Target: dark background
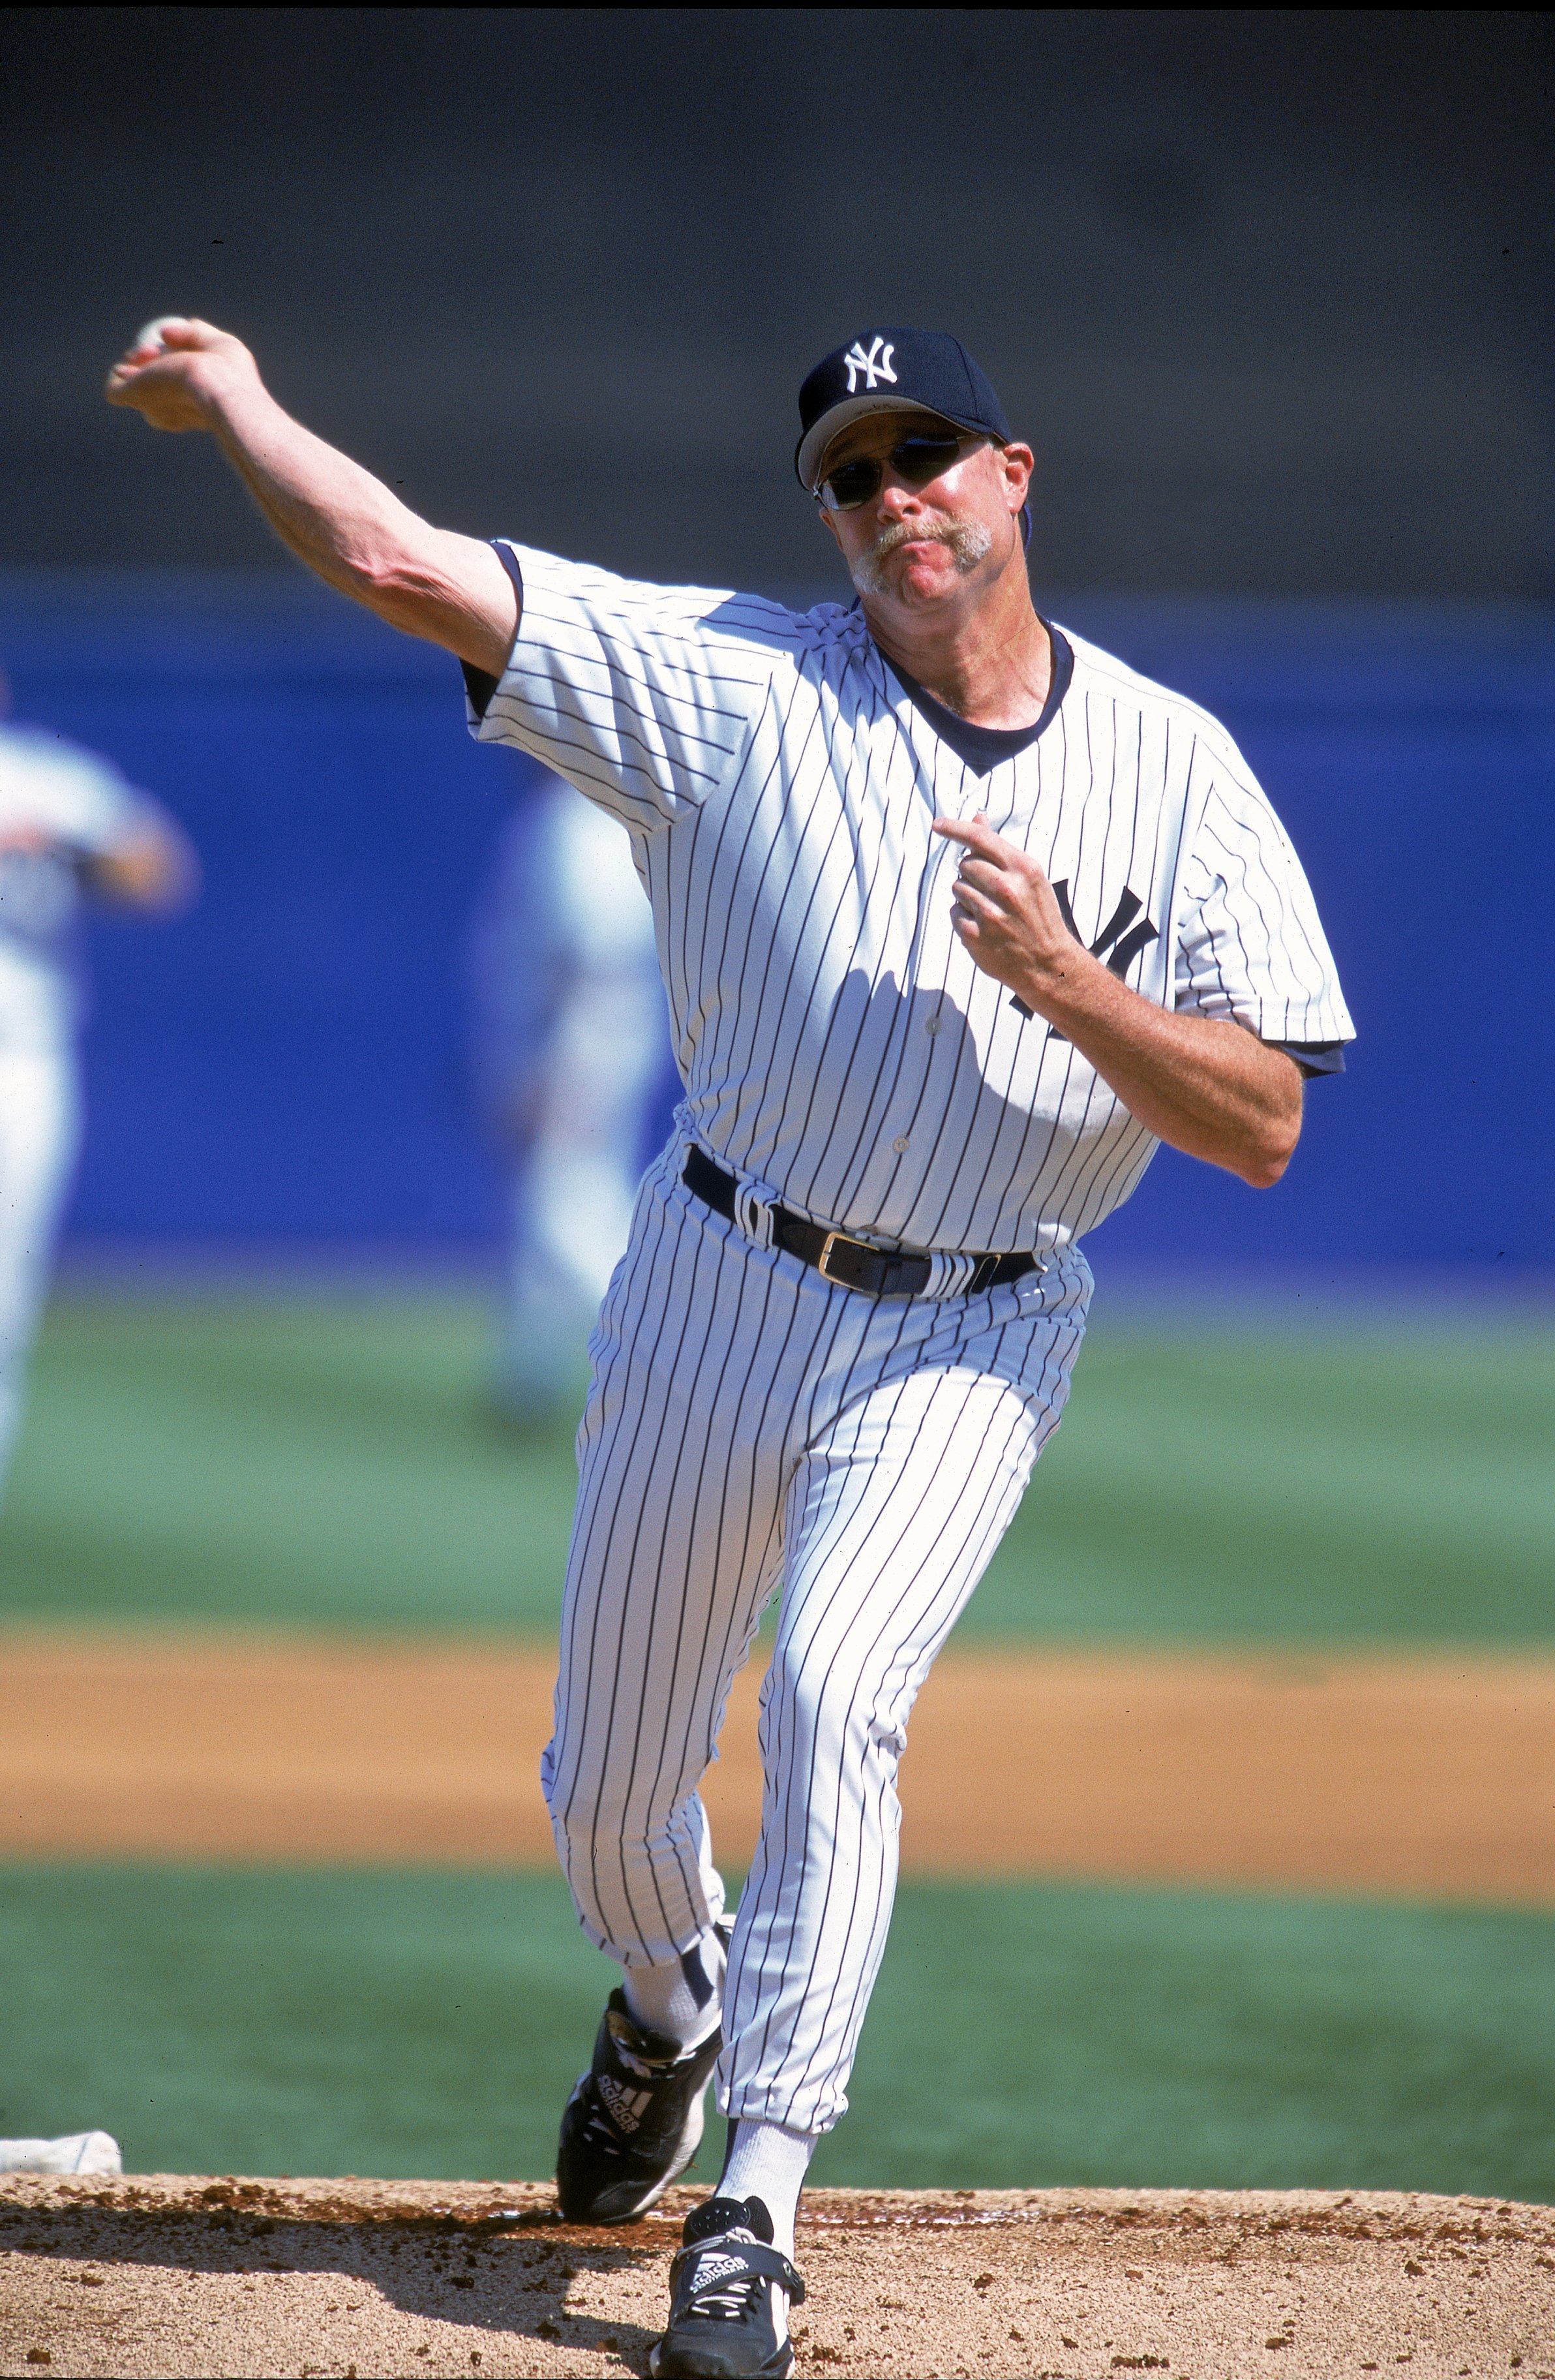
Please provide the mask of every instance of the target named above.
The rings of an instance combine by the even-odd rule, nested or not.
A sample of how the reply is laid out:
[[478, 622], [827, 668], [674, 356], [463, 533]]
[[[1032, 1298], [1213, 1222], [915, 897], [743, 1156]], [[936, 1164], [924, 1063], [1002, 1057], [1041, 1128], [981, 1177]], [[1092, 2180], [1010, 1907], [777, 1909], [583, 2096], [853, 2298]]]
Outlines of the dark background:
[[3, 148], [9, 188], [4, 346], [14, 438], [0, 563], [279, 565], [214, 456], [101, 409], [96, 392], [113, 354], [152, 312], [199, 310], [252, 343], [281, 397], [447, 525], [529, 540], [650, 576], [766, 586], [810, 579], [821, 566], [815, 526], [790, 473], [795, 390], [810, 361], [873, 320], [942, 324], [966, 338], [1042, 455], [1037, 570], [1058, 589], [1539, 596], [1550, 592], [1550, 18], [1535, 11], [332, 10], [37, 8], [5, 13]]
[[1346, 1080], [1315, 1087], [1297, 1165], [1273, 1199], [1167, 1154], [1105, 1237], [1108, 1257], [1505, 1266], [1555, 1263], [1547, 964], [1555, 838], [1551, 541], [1549, 19], [1530, 12], [12, 10], [2, 26], [12, 463], [0, 523], [0, 640], [22, 712], [110, 755], [188, 823], [207, 866], [201, 906], [173, 927], [95, 929], [98, 1011], [87, 1043], [92, 1128], [74, 1214], [78, 1237], [251, 1245], [496, 1245], [503, 1191], [469, 1096], [462, 953], [468, 917], [523, 768], [467, 742], [453, 665], [314, 590], [272, 542], [206, 441], [161, 438], [100, 402], [106, 364], [151, 313], [197, 310], [250, 339], [281, 397], [449, 525], [505, 532], [647, 577], [754, 585], [805, 600], [845, 590], [790, 470], [796, 384], [820, 351], [875, 322], [915, 319], [961, 332], [1041, 453], [1033, 577], [1058, 616], [1217, 710], [1245, 745], [1307, 861], [1362, 1036]]

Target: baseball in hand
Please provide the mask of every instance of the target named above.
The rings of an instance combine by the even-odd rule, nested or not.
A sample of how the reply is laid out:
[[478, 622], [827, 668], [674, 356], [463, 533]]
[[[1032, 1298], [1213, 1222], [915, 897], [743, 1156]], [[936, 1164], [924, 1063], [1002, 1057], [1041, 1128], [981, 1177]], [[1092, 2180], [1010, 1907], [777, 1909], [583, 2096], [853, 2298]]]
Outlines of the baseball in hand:
[[154, 318], [142, 326], [137, 334], [129, 350], [132, 355], [149, 349], [160, 352], [165, 347], [162, 333], [169, 326], [183, 326], [188, 318], [175, 314], [165, 314]]
[[152, 428], [168, 431], [201, 431], [212, 427], [209, 406], [215, 383], [229, 384], [236, 373], [258, 382], [252, 358], [239, 342], [196, 317], [166, 313], [145, 323], [108, 374], [103, 395], [110, 403], [139, 410]]

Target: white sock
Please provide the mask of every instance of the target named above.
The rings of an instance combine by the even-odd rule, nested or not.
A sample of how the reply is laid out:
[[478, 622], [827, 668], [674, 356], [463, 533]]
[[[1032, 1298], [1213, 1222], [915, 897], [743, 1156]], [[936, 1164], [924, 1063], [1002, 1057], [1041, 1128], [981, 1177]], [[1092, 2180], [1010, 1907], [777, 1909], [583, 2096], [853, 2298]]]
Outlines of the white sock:
[[820, 2138], [774, 2123], [742, 2119], [731, 2124], [731, 2141], [717, 2191], [718, 2197], [743, 2200], [754, 2196], [761, 2199], [772, 2218], [775, 2248], [792, 2261], [795, 2253], [795, 2225], [798, 2202], [807, 2169]]
[[702, 2042], [720, 2024], [726, 1959], [723, 1942], [716, 1931], [710, 1930], [699, 1945], [674, 1960], [659, 1964], [625, 1968], [623, 1987], [629, 2011], [636, 2022], [646, 2030], [673, 2040], [684, 2050]]

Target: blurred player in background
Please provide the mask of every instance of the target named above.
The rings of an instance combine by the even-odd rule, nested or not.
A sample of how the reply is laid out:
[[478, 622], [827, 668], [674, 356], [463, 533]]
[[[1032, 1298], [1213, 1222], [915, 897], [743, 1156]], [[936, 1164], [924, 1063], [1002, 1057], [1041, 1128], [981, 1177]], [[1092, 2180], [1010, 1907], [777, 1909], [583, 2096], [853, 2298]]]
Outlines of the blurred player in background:
[[512, 1257], [495, 1391], [503, 1409], [519, 1422], [540, 1422], [580, 1406], [587, 1342], [615, 1265], [624, 1252], [657, 1097], [674, 1067], [652, 918], [624, 829], [555, 774], [541, 770], [503, 836], [496, 865], [477, 918], [471, 949], [478, 1084], [490, 1127], [512, 1164]]
[[[150, 796], [132, 790], [113, 763], [68, 743], [50, 729], [19, 727], [8, 722], [9, 689], [0, 677], [0, 1490], [20, 1421], [26, 1361], [45, 1294], [56, 1229], [79, 1143], [82, 1120], [76, 1039], [84, 1007], [79, 923], [83, 899], [164, 915], [186, 905], [198, 884], [194, 854], [180, 832]], [[55, 2138], [0, 2138], [0, 2171], [102, 2173], [120, 2171], [119, 2146], [108, 2133], [93, 2130]]]
[[[3, 1485], [19, 1423], [26, 1361], [44, 1296], [55, 1232], [81, 1135], [77, 1037], [84, 1004], [79, 923], [83, 899], [165, 915], [192, 898], [198, 875], [192, 851], [180, 832], [150, 796], [132, 790], [113, 763], [68, 743], [51, 730], [18, 726], [0, 715], [0, 1489]], [[0, 679], [0, 713], [9, 710], [8, 689]]]

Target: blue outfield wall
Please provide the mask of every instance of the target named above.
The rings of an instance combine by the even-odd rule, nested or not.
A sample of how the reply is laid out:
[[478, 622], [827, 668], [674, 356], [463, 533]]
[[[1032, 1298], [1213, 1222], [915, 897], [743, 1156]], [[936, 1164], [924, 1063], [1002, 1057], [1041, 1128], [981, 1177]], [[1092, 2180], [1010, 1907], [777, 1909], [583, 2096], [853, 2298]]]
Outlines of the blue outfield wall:
[[[108, 754], [182, 820], [202, 854], [205, 893], [189, 916], [158, 929], [100, 919], [90, 929], [96, 1004], [87, 1040], [91, 1134], [72, 1211], [76, 1238], [459, 1247], [494, 1242], [502, 1228], [501, 1176], [480, 1136], [469, 1085], [464, 966], [468, 919], [502, 821], [522, 795], [524, 763], [468, 741], [456, 667], [293, 577], [259, 579], [112, 577], [0, 578], [0, 656], [13, 679], [16, 712]], [[1555, 616], [1546, 610], [1084, 600], [1054, 604], [1059, 615], [1224, 718], [1282, 811], [1311, 875], [1362, 1037], [1344, 1078], [1312, 1087], [1305, 1143], [1284, 1184], [1266, 1195], [1163, 1152], [1131, 1204], [1093, 1237], [1097, 1260], [1518, 1267], [1555, 1263], [1555, 1152], [1549, 986], [1555, 868]]]

